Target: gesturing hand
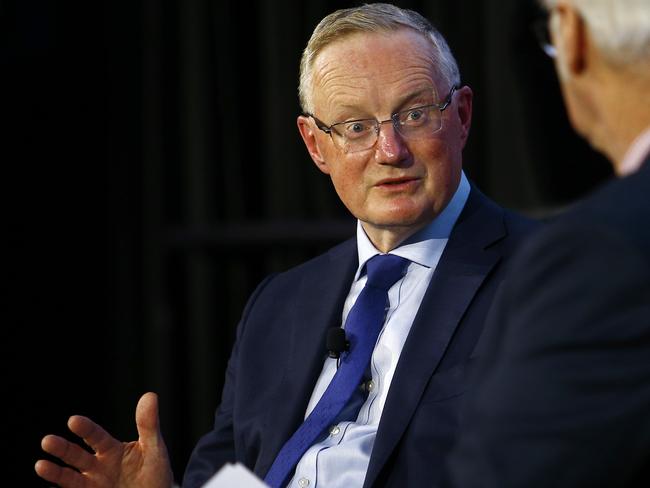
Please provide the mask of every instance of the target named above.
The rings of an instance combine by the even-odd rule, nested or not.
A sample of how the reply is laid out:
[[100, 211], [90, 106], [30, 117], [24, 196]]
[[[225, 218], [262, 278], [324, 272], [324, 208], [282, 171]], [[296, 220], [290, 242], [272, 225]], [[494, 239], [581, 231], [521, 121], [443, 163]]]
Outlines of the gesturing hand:
[[70, 467], [63, 467], [46, 460], [38, 460], [35, 466], [36, 473], [41, 477], [64, 488], [172, 488], [173, 478], [166, 447], [159, 428], [157, 395], [153, 393], [145, 393], [140, 399], [136, 408], [136, 423], [139, 437], [137, 441], [125, 443], [114, 438], [100, 426], [84, 416], [71, 416], [67, 427], [93, 449], [94, 456], [76, 444], [58, 436], [48, 435], [43, 438], [41, 445], [44, 451], [58, 458]]

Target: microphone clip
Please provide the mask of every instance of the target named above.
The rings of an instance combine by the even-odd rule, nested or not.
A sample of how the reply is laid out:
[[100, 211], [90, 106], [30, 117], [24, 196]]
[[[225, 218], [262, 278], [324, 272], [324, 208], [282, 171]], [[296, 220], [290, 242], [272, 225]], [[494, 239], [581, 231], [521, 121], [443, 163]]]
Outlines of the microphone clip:
[[350, 343], [346, 338], [345, 331], [339, 327], [333, 327], [328, 330], [326, 340], [326, 346], [329, 358], [336, 359], [340, 359], [341, 353], [349, 350]]

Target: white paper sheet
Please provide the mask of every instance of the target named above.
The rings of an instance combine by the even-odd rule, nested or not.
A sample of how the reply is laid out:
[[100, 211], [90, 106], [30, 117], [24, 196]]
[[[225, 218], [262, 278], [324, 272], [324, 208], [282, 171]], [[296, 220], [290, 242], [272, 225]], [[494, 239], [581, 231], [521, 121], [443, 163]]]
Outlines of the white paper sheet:
[[243, 465], [239, 463], [233, 464], [228, 462], [202, 487], [205, 488], [268, 488], [268, 485], [266, 484], [247, 468]]

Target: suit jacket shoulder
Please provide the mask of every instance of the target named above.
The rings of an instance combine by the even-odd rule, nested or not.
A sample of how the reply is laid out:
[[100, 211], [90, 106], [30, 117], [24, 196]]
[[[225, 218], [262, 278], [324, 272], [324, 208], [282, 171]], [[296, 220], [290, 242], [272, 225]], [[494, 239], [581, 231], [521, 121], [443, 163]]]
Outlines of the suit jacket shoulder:
[[640, 251], [650, 258], [650, 157], [636, 173], [623, 178], [613, 180], [605, 184], [590, 196], [577, 204], [573, 209], [560, 219], [557, 223], [567, 226], [579, 225], [581, 229], [592, 228], [596, 231], [603, 231], [608, 230], [619, 235], [631, 245], [637, 245]]
[[645, 486], [649, 478], [650, 426], [650, 297], [650, 168], [647, 162], [637, 174], [607, 184], [533, 236], [516, 256], [494, 318], [486, 326], [492, 339], [467, 404], [465, 428], [450, 463], [450, 485], [480, 487], [558, 487]]

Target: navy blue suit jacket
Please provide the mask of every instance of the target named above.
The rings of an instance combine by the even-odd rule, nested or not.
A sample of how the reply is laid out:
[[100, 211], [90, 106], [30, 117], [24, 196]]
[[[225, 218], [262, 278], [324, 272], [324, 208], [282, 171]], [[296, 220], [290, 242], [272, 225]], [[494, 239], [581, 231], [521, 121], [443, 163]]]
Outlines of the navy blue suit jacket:
[[534, 236], [512, 263], [512, 278], [507, 280], [496, 306], [494, 320], [487, 321], [485, 335], [484, 367], [476, 369], [476, 385], [467, 397], [465, 420], [456, 452], [450, 458], [449, 486], [467, 488], [562, 487], [631, 487], [650, 486], [650, 158], [637, 173], [609, 183]]
[[[467, 203], [455, 226], [415, 319], [399, 360], [380, 422], [364, 486], [371, 487], [436, 486], [445, 458], [457, 435], [459, 401], [467, 387], [466, 376], [474, 360], [473, 351], [508, 259], [520, 239], [533, 227], [532, 223], [499, 207], [472, 187]], [[326, 356], [325, 335], [328, 328], [340, 326], [342, 309], [358, 264], [356, 240], [351, 239], [312, 260], [286, 272], [269, 277], [259, 285], [245, 308], [227, 370], [221, 405], [217, 409], [214, 428], [197, 443], [187, 467], [183, 487], [198, 488], [226, 462], [242, 462], [263, 479], [281, 447], [301, 423], [310, 397]]]

